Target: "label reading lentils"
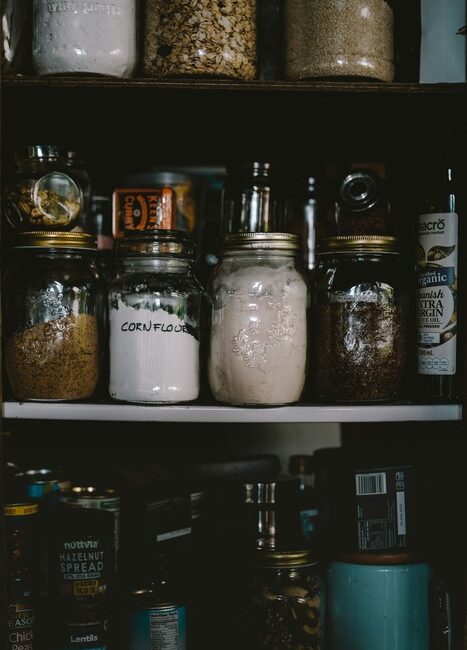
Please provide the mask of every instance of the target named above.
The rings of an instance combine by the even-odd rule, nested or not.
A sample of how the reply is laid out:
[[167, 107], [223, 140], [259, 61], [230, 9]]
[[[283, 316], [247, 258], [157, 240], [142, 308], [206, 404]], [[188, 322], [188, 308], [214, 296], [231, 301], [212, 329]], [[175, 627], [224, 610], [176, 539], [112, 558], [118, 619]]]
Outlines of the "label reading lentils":
[[421, 214], [418, 219], [417, 276], [418, 372], [425, 375], [452, 375], [456, 373], [457, 313], [458, 235], [458, 215], [454, 213]]

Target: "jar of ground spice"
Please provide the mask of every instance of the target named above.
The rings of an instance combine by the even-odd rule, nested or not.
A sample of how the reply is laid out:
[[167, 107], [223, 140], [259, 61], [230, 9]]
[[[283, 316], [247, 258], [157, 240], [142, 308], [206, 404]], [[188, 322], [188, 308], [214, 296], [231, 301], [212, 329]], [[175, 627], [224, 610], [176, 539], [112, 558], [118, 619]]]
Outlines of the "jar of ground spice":
[[391, 82], [394, 76], [393, 27], [393, 12], [388, 0], [286, 0], [285, 9], [285, 62], [286, 78], [295, 80], [315, 78], [352, 78], [376, 80]]
[[405, 371], [408, 342], [407, 322], [408, 318], [408, 291], [396, 239], [388, 236], [339, 236], [325, 239], [321, 244], [313, 285], [311, 315], [312, 328], [310, 373], [315, 397], [322, 401], [351, 403], [394, 400], [399, 396], [401, 383]]
[[95, 239], [85, 233], [41, 232], [22, 233], [12, 251], [12, 262], [4, 279], [4, 315], [6, 339], [4, 349], [7, 376], [14, 396], [19, 400], [60, 401], [77, 400], [90, 397], [95, 391], [99, 377], [101, 361], [101, 333], [103, 296], [96, 265]]
[[257, 30], [256, 26], [257, 0], [146, 0], [144, 56], [144, 72], [150, 76], [192, 76], [219, 77], [250, 80], [257, 77]]

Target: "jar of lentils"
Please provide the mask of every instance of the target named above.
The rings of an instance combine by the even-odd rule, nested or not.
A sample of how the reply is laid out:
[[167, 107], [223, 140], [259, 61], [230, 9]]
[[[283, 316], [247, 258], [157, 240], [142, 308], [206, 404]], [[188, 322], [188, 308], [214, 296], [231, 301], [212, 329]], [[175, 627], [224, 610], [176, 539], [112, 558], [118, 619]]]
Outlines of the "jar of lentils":
[[256, 26], [257, 4], [255, 0], [146, 0], [144, 60], [144, 71], [151, 76], [196, 76], [215, 77], [250, 80], [257, 77], [257, 43]]
[[321, 401], [354, 403], [393, 400], [398, 398], [405, 370], [408, 342], [407, 324], [408, 316], [408, 291], [396, 239], [389, 236], [339, 236], [322, 240], [313, 282], [311, 314], [312, 329], [311, 342], [311, 377], [315, 397]]

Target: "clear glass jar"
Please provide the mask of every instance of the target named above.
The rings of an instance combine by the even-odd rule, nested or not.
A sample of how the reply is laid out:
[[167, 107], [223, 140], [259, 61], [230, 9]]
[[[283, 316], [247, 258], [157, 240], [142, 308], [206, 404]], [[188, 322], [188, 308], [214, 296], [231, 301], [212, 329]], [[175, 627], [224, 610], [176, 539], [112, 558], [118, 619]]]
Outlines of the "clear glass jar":
[[246, 613], [246, 633], [245, 644], [247, 648], [269, 650], [319, 650], [323, 649], [324, 597], [323, 581], [320, 574], [320, 565], [310, 551], [269, 551], [261, 553], [257, 563], [256, 575]]
[[89, 208], [91, 188], [90, 180], [84, 164], [76, 159], [76, 154], [53, 145], [32, 145], [16, 151], [17, 167], [17, 174], [7, 187], [5, 205], [6, 215], [13, 228], [25, 231], [48, 230], [52, 231], [72, 229]]
[[202, 288], [195, 277], [191, 241], [189, 234], [176, 231], [158, 231], [150, 234], [129, 236], [117, 243], [117, 277], [110, 287], [109, 298], [110, 346], [110, 396], [118, 400], [141, 403], [166, 403], [189, 402], [198, 399], [200, 384], [199, 351], [200, 339], [200, 316], [202, 296]]
[[369, 79], [391, 82], [394, 77], [393, 12], [389, 2], [385, 0], [286, 0], [285, 11], [285, 60], [286, 78], [295, 80], [315, 78], [352, 78]]
[[256, 28], [257, 0], [194, 0], [190, 2], [186, 0], [146, 0], [144, 70], [149, 76], [209, 76], [248, 80], [257, 78], [257, 32]]
[[299, 401], [305, 382], [307, 347], [307, 323], [308, 289], [304, 274], [298, 264], [299, 241], [296, 235], [273, 233], [240, 233], [225, 235], [222, 258], [212, 275], [211, 291], [212, 301], [212, 315], [208, 369], [210, 387], [215, 399], [221, 402], [240, 405], [277, 405], [293, 403]]
[[112, 4], [79, 0], [59, 2], [49, 2], [45, 0], [33, 0], [33, 64], [39, 75], [56, 74], [96, 74], [120, 77], [132, 76], [137, 63], [137, 0], [119, 0], [118, 4]]
[[315, 397], [322, 401], [355, 403], [398, 399], [405, 370], [408, 344], [408, 285], [395, 238], [387, 236], [339, 236], [323, 240], [313, 281], [311, 316], [312, 329], [311, 344], [311, 376]]
[[12, 252], [12, 262], [4, 278], [4, 307], [6, 340], [4, 348], [6, 371], [13, 394], [18, 400], [61, 401], [77, 400], [90, 397], [96, 389], [101, 368], [103, 295], [96, 265], [95, 241], [92, 236], [81, 233], [54, 233], [32, 232], [21, 234]]

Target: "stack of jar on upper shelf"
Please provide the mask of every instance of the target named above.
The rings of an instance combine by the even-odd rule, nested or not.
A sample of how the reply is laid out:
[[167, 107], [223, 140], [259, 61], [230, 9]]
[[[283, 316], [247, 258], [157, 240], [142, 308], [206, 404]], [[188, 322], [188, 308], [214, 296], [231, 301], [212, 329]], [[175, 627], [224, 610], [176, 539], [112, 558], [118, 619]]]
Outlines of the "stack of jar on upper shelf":
[[[461, 0], [440, 3], [436, 0], [422, 0], [421, 4], [413, 3], [396, 3], [391, 0], [212, 0], [148, 0], [139, 8], [139, 0], [120, 0], [111, 4], [79, 0], [51, 2], [47, 0], [8, 0], [4, 3], [3, 22], [5, 33], [3, 56], [6, 71], [25, 73], [32, 67], [39, 75], [80, 73], [129, 77], [140, 71], [149, 77], [212, 77], [245, 80], [260, 79], [353, 79], [393, 81], [395, 73], [398, 80], [428, 82], [465, 82], [465, 2]], [[142, 32], [138, 40], [138, 22]]]
[[[431, 401], [458, 400], [457, 336], [457, 205], [452, 169], [434, 169], [416, 219], [418, 238], [405, 257], [393, 230], [387, 186], [371, 169], [349, 169], [339, 181], [330, 202], [325, 229], [317, 217], [318, 203], [312, 184], [298, 202], [294, 221], [285, 209], [288, 189], [273, 162], [253, 162], [233, 166], [225, 184], [222, 207], [210, 201], [212, 213], [196, 224], [192, 178], [187, 174], [157, 171], [128, 177], [126, 186], [114, 191], [112, 237], [102, 229], [111, 198], [95, 195], [91, 206], [91, 185], [84, 165], [72, 152], [38, 144], [18, 153], [18, 173], [6, 190], [6, 211], [13, 240], [9, 268], [4, 279], [5, 365], [13, 396], [20, 400], [67, 401], [103, 396], [106, 385], [111, 398], [128, 402], [162, 404], [193, 402], [203, 395], [204, 361], [212, 397], [224, 404], [259, 406], [293, 404], [304, 398], [327, 403], [353, 403], [389, 401], [410, 397]], [[412, 360], [416, 366], [414, 388], [403, 390], [404, 382], [412, 377]], [[209, 296], [197, 277], [206, 277]], [[194, 238], [204, 256], [194, 255]], [[411, 263], [418, 267], [412, 281]], [[307, 251], [304, 266], [301, 242]], [[110, 248], [114, 236], [116, 258]], [[101, 248], [97, 257], [96, 234]], [[411, 312], [415, 300], [417, 319]]]

